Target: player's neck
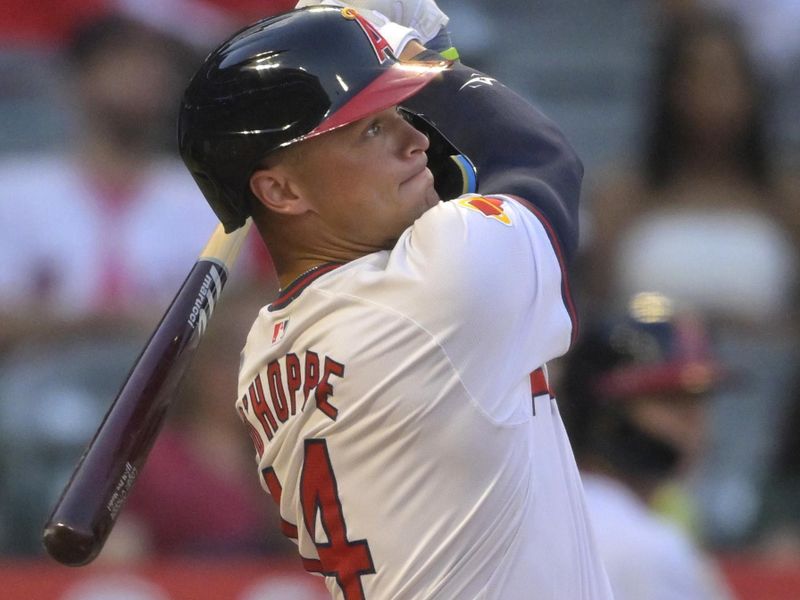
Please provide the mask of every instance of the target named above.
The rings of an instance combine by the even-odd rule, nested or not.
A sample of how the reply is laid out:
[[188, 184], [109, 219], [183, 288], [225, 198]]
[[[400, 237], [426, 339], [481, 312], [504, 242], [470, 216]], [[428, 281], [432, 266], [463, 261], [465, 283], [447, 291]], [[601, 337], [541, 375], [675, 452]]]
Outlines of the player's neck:
[[290, 242], [285, 238], [267, 244], [272, 256], [278, 278], [278, 282], [281, 290], [287, 289], [293, 282], [307, 273], [323, 265], [331, 263], [345, 263], [360, 256], [354, 256], [344, 253], [326, 251], [314, 248], [305, 248], [301, 245]]
[[389, 249], [394, 246], [396, 240], [377, 242], [361, 236], [343, 233], [332, 227], [312, 211], [299, 215], [286, 215], [259, 208], [253, 215], [254, 222], [271, 255], [281, 289], [285, 289], [296, 279], [307, 271], [322, 264], [335, 263], [344, 264], [371, 254]]

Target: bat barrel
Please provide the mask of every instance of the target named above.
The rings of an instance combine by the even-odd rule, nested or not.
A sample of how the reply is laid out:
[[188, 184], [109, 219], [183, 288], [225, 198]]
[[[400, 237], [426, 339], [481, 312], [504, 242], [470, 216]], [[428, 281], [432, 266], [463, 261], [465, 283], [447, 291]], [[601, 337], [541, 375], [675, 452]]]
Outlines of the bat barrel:
[[201, 260], [196, 263], [146, 346], [73, 473], [43, 532], [43, 544], [52, 557], [68, 565], [81, 565], [91, 561], [103, 546], [162, 425], [174, 394], [227, 279], [226, 269], [213, 260]]

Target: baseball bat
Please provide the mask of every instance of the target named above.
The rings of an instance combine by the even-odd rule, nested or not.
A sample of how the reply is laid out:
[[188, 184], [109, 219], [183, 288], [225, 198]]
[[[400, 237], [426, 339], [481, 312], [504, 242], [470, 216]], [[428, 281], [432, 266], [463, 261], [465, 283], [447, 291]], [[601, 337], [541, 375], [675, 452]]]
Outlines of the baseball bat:
[[58, 561], [68, 566], [80, 566], [91, 562], [100, 552], [161, 427], [180, 381], [204, 332], [251, 224], [249, 219], [243, 227], [226, 235], [221, 225], [216, 228], [131, 370], [126, 380], [82, 456], [44, 528], [42, 540], [47, 552]]

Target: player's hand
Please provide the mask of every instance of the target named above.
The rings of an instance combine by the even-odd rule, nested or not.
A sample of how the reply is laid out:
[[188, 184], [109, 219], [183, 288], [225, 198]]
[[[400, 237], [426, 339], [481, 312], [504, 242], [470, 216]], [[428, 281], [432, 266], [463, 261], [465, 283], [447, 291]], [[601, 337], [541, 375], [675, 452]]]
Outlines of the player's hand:
[[425, 45], [439, 35], [449, 22], [449, 18], [439, 8], [434, 0], [347, 0], [343, 2], [338, 0], [299, 0], [295, 8], [321, 4], [340, 6], [350, 6], [356, 9], [380, 30], [388, 21], [415, 31], [419, 40]]
[[294, 8], [302, 8], [316, 5], [357, 8], [358, 13], [374, 26], [390, 46], [395, 56], [400, 57], [410, 41], [421, 40], [421, 34], [413, 29], [393, 22], [379, 12], [364, 8], [352, 7], [350, 2], [345, 3], [339, 0], [300, 0]]
[[438, 6], [434, 0], [347, 0], [347, 3], [357, 9], [366, 9], [374, 11], [386, 16], [391, 21], [409, 28], [413, 29], [421, 34], [421, 41], [426, 44], [439, 34], [440, 30], [446, 27], [449, 21], [448, 17]]

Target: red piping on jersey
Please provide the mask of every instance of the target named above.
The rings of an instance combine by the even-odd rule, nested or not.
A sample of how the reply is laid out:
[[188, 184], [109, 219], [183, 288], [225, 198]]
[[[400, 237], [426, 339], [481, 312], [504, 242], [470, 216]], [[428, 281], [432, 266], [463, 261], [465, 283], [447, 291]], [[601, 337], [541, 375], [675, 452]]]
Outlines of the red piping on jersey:
[[[570, 343], [570, 348], [578, 337], [578, 323], [577, 314], [570, 290], [566, 265], [560, 243], [554, 229], [549, 221], [539, 209], [530, 202], [518, 196], [506, 194], [509, 197], [517, 201], [535, 215], [542, 224], [550, 240], [556, 255], [560, 268], [562, 276], [561, 292], [565, 307], [567, 310], [571, 321], [572, 329]], [[494, 197], [497, 195], [489, 195], [489, 197]]]
[[553, 398], [553, 395], [551, 391], [546, 377], [543, 368], [538, 368], [530, 374], [532, 396], [548, 395]]
[[292, 301], [296, 298], [314, 281], [319, 277], [341, 266], [344, 263], [335, 263], [331, 262], [319, 265], [302, 274], [297, 278], [284, 290], [280, 294], [277, 299], [268, 306], [268, 311], [274, 311], [284, 308]]

